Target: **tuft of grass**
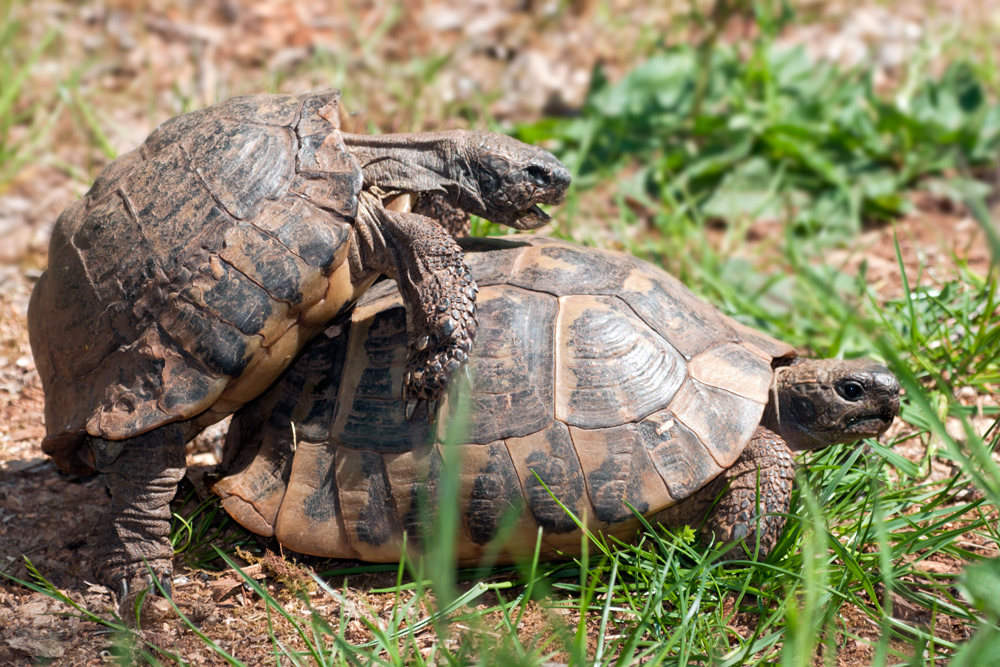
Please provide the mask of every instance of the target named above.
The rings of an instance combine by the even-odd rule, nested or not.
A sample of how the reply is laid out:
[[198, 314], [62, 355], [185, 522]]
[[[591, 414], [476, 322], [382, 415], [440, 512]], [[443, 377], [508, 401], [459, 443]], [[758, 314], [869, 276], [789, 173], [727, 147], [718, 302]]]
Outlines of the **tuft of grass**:
[[182, 498], [174, 499], [172, 511], [172, 522], [170, 530], [170, 540], [176, 558], [192, 569], [202, 569], [215, 570], [222, 566], [217, 557], [216, 551], [219, 547], [231, 553], [254, 542], [253, 538], [234, 522], [222, 508], [218, 498], [212, 497], [199, 501], [196, 490], [192, 487]]

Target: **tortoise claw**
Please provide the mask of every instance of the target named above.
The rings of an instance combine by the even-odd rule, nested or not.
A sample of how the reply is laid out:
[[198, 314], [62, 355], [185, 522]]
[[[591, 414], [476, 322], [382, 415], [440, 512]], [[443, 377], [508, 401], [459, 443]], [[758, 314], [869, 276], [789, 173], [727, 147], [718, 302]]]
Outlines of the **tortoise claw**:
[[118, 601], [120, 602], [125, 600], [129, 594], [130, 591], [127, 579], [128, 578], [121, 574], [116, 583], [115, 587]]
[[[125, 574], [117, 576], [113, 585], [119, 604], [123, 604], [133, 592], [129, 582], [129, 577]], [[162, 588], [162, 595], [166, 598], [172, 598], [172, 580], [170, 574], [164, 574], [159, 577], [159, 583]], [[161, 592], [152, 581], [148, 581], [147, 591], [146, 595], [156, 596], [160, 596]], [[144, 587], [140, 586], [136, 593], [141, 594]]]
[[160, 578], [160, 584], [165, 598], [172, 598], [172, 580], [170, 576], [165, 575]]
[[426, 403], [428, 407], [428, 421], [433, 424], [435, 422], [438, 405], [438, 401], [434, 399], [429, 400], [423, 399], [412, 399], [406, 402], [405, 417], [406, 421], [410, 421], [417, 410], [421, 403]]
[[121, 567], [115, 573], [105, 580], [116, 595], [120, 604], [127, 598], [136, 596], [146, 590], [148, 595], [159, 597], [172, 597], [172, 567], [152, 565], [143, 562]]

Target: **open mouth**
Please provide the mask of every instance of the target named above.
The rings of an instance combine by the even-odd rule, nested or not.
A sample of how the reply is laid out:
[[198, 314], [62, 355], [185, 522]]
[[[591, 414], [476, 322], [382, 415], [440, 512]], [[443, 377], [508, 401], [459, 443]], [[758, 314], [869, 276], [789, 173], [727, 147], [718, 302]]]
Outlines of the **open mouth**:
[[541, 220], [546, 223], [551, 221], [551, 217], [546, 213], [536, 204], [527, 210], [525, 217], [532, 217], [537, 218]]
[[[540, 205], [534, 204], [518, 217], [519, 224], [515, 227], [522, 229], [535, 229], [551, 222], [551, 216], [541, 209]], [[382, 203], [386, 209], [401, 212], [410, 212], [417, 203], [418, 193], [412, 192], [402, 192], [385, 198]]]
[[869, 414], [860, 416], [850, 421], [848, 426], [851, 430], [855, 431], [876, 432], [880, 433], [887, 429], [891, 421], [879, 415], [873, 415]]

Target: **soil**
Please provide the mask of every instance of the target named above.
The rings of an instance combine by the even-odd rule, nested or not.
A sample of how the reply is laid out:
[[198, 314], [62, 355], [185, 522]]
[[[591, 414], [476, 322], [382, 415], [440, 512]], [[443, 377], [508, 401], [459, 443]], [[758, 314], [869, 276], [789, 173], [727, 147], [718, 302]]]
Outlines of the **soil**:
[[[678, 38], [671, 26], [677, 8], [651, 10], [642, 2], [574, 0], [568, 3], [422, 3], [402, 14], [386, 3], [344, 3], [343, 11], [331, 15], [318, 0], [287, 4], [278, 0], [252, 3], [252, 10], [222, 0], [183, 4], [121, 0], [93, 5], [34, 3], [24, 6], [26, 39], [39, 41], [47, 29], [58, 28], [62, 37], [56, 59], [40, 61], [31, 78], [40, 95], [75, 66], [82, 91], [102, 91], [97, 128], [79, 121], [82, 107], [55, 119], [51, 150], [23, 168], [0, 195], [0, 573], [30, 581], [28, 563], [83, 609], [106, 618], [113, 607], [110, 592], [94, 583], [94, 527], [109, 499], [98, 477], [66, 477], [42, 454], [43, 395], [27, 339], [26, 314], [30, 290], [46, 264], [48, 235], [59, 211], [82, 194], [108, 157], [96, 147], [103, 141], [118, 154], [134, 148], [157, 123], [187, 108], [273, 84], [284, 90], [302, 90], [326, 84], [315, 75], [337, 57], [352, 73], [351, 84], [369, 100], [368, 119], [384, 131], [462, 126], [463, 109], [484, 107], [495, 120], [531, 119], [542, 113], [571, 113], [583, 99], [592, 69], [598, 61], [613, 80], [660, 37]], [[854, 272], [865, 260], [869, 278], [887, 299], [901, 290], [894, 237], [908, 273], [928, 282], [948, 280], [960, 261], [985, 276], [990, 258], [979, 227], [963, 210], [924, 195], [914, 195], [914, 212], [893, 225], [868, 229], [852, 246], [829, 259]], [[0, 665], [103, 665], [122, 649], [120, 638], [57, 600], [0, 579]], [[286, 621], [266, 615], [265, 605], [231, 570], [207, 571], [177, 562], [173, 599], [198, 628], [248, 666], [267, 662], [273, 648], [266, 629], [271, 622], [279, 639], [297, 647], [302, 643]], [[345, 607], [349, 642], [372, 639], [360, 616], [385, 620], [397, 598], [369, 591], [394, 584], [395, 574], [351, 576], [342, 599], [308, 586], [311, 580], [274, 553], [247, 567], [288, 611], [305, 609], [291, 591], [304, 587], [314, 607], [335, 625]], [[790, 32], [788, 39], [828, 49], [821, 56], [848, 58], [872, 43], [871, 23], [846, 18], [837, 3], [813, 3], [823, 19]], [[908, 11], [885, 31], [877, 49], [885, 77], [894, 77], [914, 38], [911, 23], [927, 33], [947, 20], [956, 26], [989, 3], [952, 2], [953, 14]], [[153, 608], [142, 623], [144, 640], [180, 655], [191, 665], [224, 665], [175, 615]], [[524, 640], [545, 641], [555, 624], [575, 625], [574, 612], [532, 604], [517, 630]], [[861, 611], [845, 606], [839, 622], [846, 634], [876, 643], [879, 631]], [[870, 644], [849, 638], [838, 649], [838, 665], [865, 665], [872, 657]], [[196, 473], [213, 464], [211, 436], [191, 446], [189, 463]], [[950, 642], [965, 639], [969, 628], [938, 618], [933, 631]], [[961, 562], [935, 554], [922, 565], [935, 574], [960, 572]], [[733, 624], [744, 638], [751, 635], [755, 619], [737, 617]], [[455, 627], [455, 641], [472, 641], [481, 628]], [[431, 641], [429, 628], [416, 643], [426, 655]], [[918, 443], [904, 455], [920, 461], [924, 447]], [[750, 229], [748, 240], [769, 235], [766, 226]], [[899, 601], [900, 618], [916, 613]]]

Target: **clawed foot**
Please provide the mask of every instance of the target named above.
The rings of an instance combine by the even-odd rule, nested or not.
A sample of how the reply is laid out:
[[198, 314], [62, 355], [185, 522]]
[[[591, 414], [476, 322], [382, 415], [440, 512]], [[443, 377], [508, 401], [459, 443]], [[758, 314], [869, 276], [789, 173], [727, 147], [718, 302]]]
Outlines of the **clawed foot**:
[[476, 326], [475, 296], [479, 289], [470, 278], [469, 285], [462, 287], [467, 298], [458, 304], [452, 304], [449, 299], [443, 298], [435, 308], [440, 317], [435, 333], [421, 335], [409, 345], [402, 397], [406, 407], [406, 420], [411, 419], [421, 401], [428, 401], [428, 416], [432, 422], [437, 410], [437, 401], [459, 369], [465, 368], [473, 344]]
[[[116, 597], [117, 611], [122, 620], [130, 627], [151, 627], [171, 616], [173, 608], [167, 598], [172, 597], [171, 585], [172, 571], [171, 565], [151, 564], [153, 575], [143, 562], [136, 565], [117, 568], [115, 573], [110, 577], [109, 583]], [[155, 574], [165, 597], [161, 597], [161, 592], [152, 579]]]
[[380, 266], [384, 273], [395, 278], [406, 306], [409, 340], [402, 392], [407, 420], [415, 414], [421, 401], [428, 401], [428, 413], [433, 421], [437, 402], [453, 376], [468, 359], [476, 332], [476, 300], [479, 289], [465, 261], [463, 251], [452, 236], [436, 220], [414, 213], [384, 209], [370, 193], [361, 193], [369, 208], [363, 209], [379, 222], [367, 221], [365, 215], [359, 215], [358, 252], [371, 255], [356, 261], [362, 265]]
[[160, 595], [160, 591], [154, 583], [150, 570], [154, 573], [166, 597], [171, 597], [172, 563], [151, 563], [148, 569], [145, 563], [140, 563], [135, 565], [118, 567], [108, 578], [119, 604], [131, 595], [140, 593], [148, 589], [150, 595]]

